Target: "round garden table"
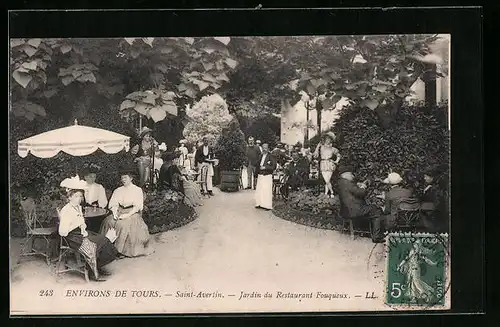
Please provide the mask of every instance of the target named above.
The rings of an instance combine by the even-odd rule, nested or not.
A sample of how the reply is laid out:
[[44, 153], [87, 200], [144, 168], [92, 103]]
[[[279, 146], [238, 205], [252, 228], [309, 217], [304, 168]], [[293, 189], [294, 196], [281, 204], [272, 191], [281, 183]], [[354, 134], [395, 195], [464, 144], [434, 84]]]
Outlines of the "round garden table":
[[[110, 211], [107, 209], [95, 207], [84, 207], [83, 212], [87, 229], [94, 232], [99, 233], [101, 224], [105, 217], [109, 215]], [[55, 214], [57, 217], [57, 212]]]

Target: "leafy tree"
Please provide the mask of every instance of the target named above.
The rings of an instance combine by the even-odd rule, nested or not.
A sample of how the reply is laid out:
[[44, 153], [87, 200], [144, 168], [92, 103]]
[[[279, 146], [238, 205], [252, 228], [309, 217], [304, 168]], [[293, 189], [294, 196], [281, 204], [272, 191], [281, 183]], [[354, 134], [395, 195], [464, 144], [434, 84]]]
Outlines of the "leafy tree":
[[203, 97], [191, 107], [186, 110], [186, 113], [189, 118], [189, 122], [187, 123], [183, 132], [185, 137], [190, 143], [195, 144], [205, 136], [209, 137], [212, 145], [220, 134], [221, 134], [223, 129], [233, 118], [228, 109], [228, 106], [225, 100], [217, 94], [208, 95]]
[[221, 171], [238, 170], [243, 166], [247, 160], [246, 153], [246, 143], [244, 134], [240, 129], [239, 123], [236, 119], [232, 119], [229, 123], [223, 130], [219, 136], [214, 151], [215, 155], [219, 160], [219, 167]]

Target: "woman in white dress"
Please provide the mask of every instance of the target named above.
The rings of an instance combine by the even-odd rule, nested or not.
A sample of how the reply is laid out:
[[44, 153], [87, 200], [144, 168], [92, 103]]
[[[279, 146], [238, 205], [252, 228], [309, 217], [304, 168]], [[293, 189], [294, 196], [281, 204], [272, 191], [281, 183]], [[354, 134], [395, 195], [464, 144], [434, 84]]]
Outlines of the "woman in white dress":
[[314, 157], [320, 157], [320, 167], [321, 173], [325, 182], [325, 194], [327, 195], [330, 194], [333, 198], [333, 187], [331, 182], [331, 178], [341, 158], [339, 151], [333, 146], [333, 142], [337, 139], [333, 132], [328, 132], [322, 136], [322, 141], [317, 146], [314, 153]]
[[66, 187], [68, 203], [62, 209], [58, 211], [59, 219], [58, 233], [67, 242], [68, 246], [82, 254], [88, 266], [93, 274], [93, 279], [97, 281], [104, 281], [102, 277], [111, 274], [103, 268], [103, 267], [116, 259], [118, 253], [116, 249], [107, 237], [100, 234], [88, 231], [81, 205], [86, 184], [85, 181], [80, 180], [79, 177], [67, 179], [60, 185]]
[[143, 190], [139, 187], [133, 184], [133, 171], [124, 169], [121, 173], [121, 179], [123, 186], [117, 188], [113, 193], [108, 206], [112, 213], [102, 223], [100, 232], [104, 235], [113, 227], [116, 231], [117, 237], [114, 243], [116, 248], [122, 257], [132, 257], [148, 255], [154, 252], [150, 244], [150, 235], [147, 226], [142, 218], [142, 214], [144, 198]]
[[102, 185], [95, 182], [96, 180], [98, 170], [96, 166], [91, 165], [82, 169], [82, 175], [86, 183], [86, 187], [84, 195], [85, 201], [85, 206], [91, 206], [103, 208], [107, 207], [108, 201], [104, 187]]

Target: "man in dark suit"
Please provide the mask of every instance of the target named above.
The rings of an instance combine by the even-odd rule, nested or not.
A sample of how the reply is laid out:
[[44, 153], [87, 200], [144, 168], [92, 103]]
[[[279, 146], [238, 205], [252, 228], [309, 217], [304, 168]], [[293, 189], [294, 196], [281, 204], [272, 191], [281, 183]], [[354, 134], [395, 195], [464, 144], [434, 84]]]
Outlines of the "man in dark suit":
[[261, 152], [260, 148], [254, 142], [254, 138], [249, 136], [248, 143], [246, 150], [247, 160], [247, 168], [248, 184], [247, 189], [256, 189], [256, 179], [257, 181], [256, 169]]
[[434, 168], [430, 168], [424, 172], [424, 178], [425, 186], [420, 196], [423, 222], [424, 226], [432, 232], [440, 230], [446, 231], [446, 217], [443, 217], [446, 211], [445, 208], [445, 203], [443, 193], [437, 185], [435, 185], [435, 180], [437, 172]]
[[[196, 150], [195, 159], [195, 165], [201, 170], [202, 167], [206, 166], [207, 170], [206, 183], [206, 190], [202, 190], [202, 193], [206, 191], [209, 195], [213, 196], [213, 178], [214, 174], [213, 161], [215, 157], [212, 147], [209, 146], [208, 138], [204, 137], [202, 141], [204, 143]], [[198, 178], [205, 178], [205, 176], [201, 176]]]
[[255, 198], [256, 202], [256, 208], [262, 208], [260, 209], [270, 210], [272, 209], [273, 185], [273, 179], [272, 175], [277, 166], [276, 159], [269, 151], [268, 143], [264, 143], [262, 146], [262, 153], [259, 158], [258, 165], [256, 170], [258, 175]]
[[380, 212], [376, 207], [368, 205], [365, 200], [366, 192], [367, 194], [366, 184], [362, 183], [354, 183], [354, 176], [352, 172], [352, 168], [344, 166], [339, 168], [340, 177], [338, 180], [338, 189], [340, 201], [340, 215], [345, 218], [352, 219], [378, 215]]
[[308, 165], [305, 159], [300, 157], [299, 152], [292, 152], [292, 161], [288, 163], [285, 167], [285, 172], [288, 178], [286, 184], [284, 188], [284, 195], [287, 196], [289, 189], [296, 190], [305, 184], [305, 182], [308, 177], [309, 172], [308, 171]]
[[[383, 242], [383, 235], [384, 231], [394, 226], [396, 221], [396, 216], [399, 208], [410, 210], [418, 209], [419, 205], [413, 193], [410, 189], [401, 186], [403, 179], [398, 173], [390, 173], [387, 178], [383, 180], [383, 183], [390, 185], [390, 190], [384, 194], [385, 201], [383, 209], [383, 215], [378, 218], [373, 220], [372, 229], [372, 236], [375, 242]], [[402, 203], [401, 200], [409, 200]]]

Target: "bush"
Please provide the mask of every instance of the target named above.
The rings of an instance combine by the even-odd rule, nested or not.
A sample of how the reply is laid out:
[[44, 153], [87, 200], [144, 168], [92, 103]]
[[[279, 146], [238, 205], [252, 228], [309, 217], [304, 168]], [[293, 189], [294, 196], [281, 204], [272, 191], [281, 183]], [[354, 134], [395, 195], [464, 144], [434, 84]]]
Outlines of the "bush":
[[242, 131], [241, 131], [237, 120], [233, 119], [223, 130], [217, 141], [214, 151], [215, 156], [219, 159], [219, 166], [220, 170], [236, 170], [241, 168], [247, 161], [246, 154], [246, 144], [245, 137]]
[[339, 218], [339, 214], [340, 206], [338, 197], [330, 198], [323, 194], [319, 196], [306, 192], [293, 192], [286, 202], [279, 202], [275, 204], [273, 211], [275, 215], [281, 218], [295, 223], [317, 228], [339, 230], [341, 229]]
[[312, 194], [309, 192], [295, 192], [290, 194], [287, 202], [289, 206], [298, 210], [305, 211], [320, 215], [327, 215], [334, 216], [338, 215], [340, 203], [338, 197], [332, 198], [324, 194], [316, 195]]
[[184, 225], [196, 219], [197, 215], [196, 211], [191, 207], [183, 203], [183, 194], [170, 190], [164, 191], [156, 191], [150, 192], [145, 195], [143, 214], [143, 218], [148, 227], [150, 233], [153, 234], [173, 229]]
[[272, 149], [278, 143], [280, 136], [280, 132], [281, 126], [280, 119], [274, 116], [270, 115], [265, 115], [265, 116], [254, 118], [241, 118], [244, 122], [242, 125], [242, 130], [247, 138], [253, 136], [256, 140], [260, 140], [264, 143], [268, 143]]
[[444, 103], [434, 108], [426, 108], [421, 105], [411, 106], [407, 105], [401, 108], [392, 125], [386, 129], [381, 128], [378, 123], [378, 118], [375, 112], [365, 108], [347, 107], [342, 110], [333, 130], [338, 137], [336, 144], [342, 156], [341, 164], [353, 166], [355, 175], [361, 180], [370, 180], [368, 198], [369, 203], [380, 203], [374, 196], [386, 186], [378, 180], [385, 178], [390, 170], [397, 172], [403, 176], [412, 188], [418, 189], [423, 171], [431, 167], [438, 167], [439, 175], [436, 181], [444, 191], [448, 188], [449, 156], [449, 134], [447, 116], [448, 105]]

